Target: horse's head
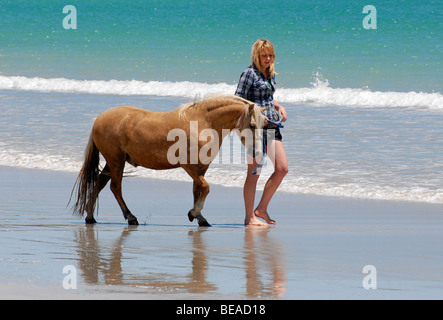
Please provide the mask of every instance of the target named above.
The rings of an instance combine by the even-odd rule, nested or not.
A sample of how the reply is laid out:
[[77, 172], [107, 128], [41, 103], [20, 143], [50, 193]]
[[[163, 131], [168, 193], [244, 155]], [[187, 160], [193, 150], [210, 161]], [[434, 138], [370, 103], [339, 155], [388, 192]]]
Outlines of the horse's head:
[[[263, 129], [264, 117], [262, 114], [262, 109], [256, 104], [241, 97], [235, 95], [219, 94], [213, 94], [200, 101], [197, 101], [192, 104], [182, 105], [179, 111], [180, 117], [187, 121], [186, 113], [192, 109], [194, 119], [201, 117], [205, 117], [210, 120], [213, 128], [225, 128], [230, 127], [230, 130], [235, 129], [239, 135], [243, 144], [246, 148], [247, 152], [251, 157], [260, 158], [263, 153]], [[223, 134], [222, 130], [219, 134]]]
[[251, 156], [254, 158], [260, 158], [263, 154], [263, 129], [264, 117], [262, 113], [262, 109], [256, 104], [248, 101], [245, 107], [245, 110], [242, 116], [239, 120], [239, 124], [237, 127], [240, 132], [240, 137], [242, 144], [246, 147], [247, 155]]

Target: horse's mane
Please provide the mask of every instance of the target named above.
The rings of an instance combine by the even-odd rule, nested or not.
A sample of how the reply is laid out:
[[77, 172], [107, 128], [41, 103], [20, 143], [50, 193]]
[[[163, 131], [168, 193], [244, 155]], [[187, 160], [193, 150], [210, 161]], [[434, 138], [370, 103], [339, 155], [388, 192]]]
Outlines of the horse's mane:
[[244, 103], [246, 108], [251, 102], [245, 99], [235, 95], [223, 94], [213, 94], [208, 96], [207, 96], [202, 99], [197, 97], [195, 98], [194, 102], [186, 103], [181, 105], [178, 109], [179, 113], [179, 117], [187, 121], [186, 113], [190, 108], [205, 109], [203, 110], [215, 109], [221, 106], [234, 103]]

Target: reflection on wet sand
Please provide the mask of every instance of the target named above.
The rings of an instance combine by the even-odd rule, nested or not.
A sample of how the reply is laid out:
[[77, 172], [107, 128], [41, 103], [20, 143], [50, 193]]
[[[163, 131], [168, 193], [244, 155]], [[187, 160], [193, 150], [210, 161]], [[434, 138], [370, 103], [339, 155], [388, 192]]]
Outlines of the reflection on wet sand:
[[[123, 244], [130, 235], [139, 226], [125, 226], [119, 237], [113, 242], [112, 247], [102, 245], [98, 242], [100, 230], [92, 225], [84, 225], [75, 230], [74, 238], [77, 244], [78, 260], [78, 267], [84, 282], [89, 284], [126, 285], [152, 289], [163, 292], [174, 292], [178, 290], [190, 293], [198, 293], [217, 292], [220, 286], [208, 280], [212, 250], [209, 253], [205, 241], [205, 235], [210, 236], [211, 232], [204, 228], [193, 229], [188, 232], [191, 242], [190, 256], [192, 256], [190, 263], [192, 269], [187, 276], [183, 278], [176, 275], [168, 272], [143, 274], [143, 270], [136, 274], [132, 271], [124, 271], [123, 263], [125, 252]], [[269, 229], [249, 227], [244, 232], [243, 263], [239, 261], [238, 266], [231, 266], [240, 270], [244, 268], [245, 283], [239, 285], [238, 292], [243, 292], [242, 288], [246, 288], [245, 295], [249, 297], [282, 297], [286, 290], [285, 271], [284, 267], [282, 249], [268, 237]], [[190, 250], [187, 248], [177, 248], [177, 250]], [[221, 282], [230, 281], [230, 279], [222, 279]]]
[[[277, 244], [268, 238], [269, 232], [269, 228], [252, 227], [246, 227], [245, 235], [244, 254], [246, 285], [246, 295], [254, 298], [269, 295], [276, 297], [282, 297], [286, 291], [286, 281], [282, 258], [282, 251]], [[268, 284], [264, 283], [260, 279], [260, 274], [256, 267], [259, 262], [264, 263], [271, 274], [271, 279]]]

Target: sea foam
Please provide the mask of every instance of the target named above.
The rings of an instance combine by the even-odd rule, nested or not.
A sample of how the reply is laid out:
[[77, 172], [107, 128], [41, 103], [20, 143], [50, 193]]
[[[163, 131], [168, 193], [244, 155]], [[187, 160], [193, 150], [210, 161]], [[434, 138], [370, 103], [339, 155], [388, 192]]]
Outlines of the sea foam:
[[[151, 81], [145, 82], [137, 80], [122, 81], [118, 80], [80, 80], [61, 78], [44, 78], [36, 77], [32, 78], [20, 76], [0, 76], [0, 89], [22, 90], [52, 92], [63, 92], [116, 95], [134, 95], [167, 96], [189, 98], [202, 97], [214, 93], [233, 94], [237, 86], [224, 83], [211, 84], [205, 83], [184, 81], [180, 82], [161, 81]], [[368, 89], [350, 88], [332, 88], [327, 80], [321, 80], [317, 78], [310, 87], [296, 88], [279, 88], [275, 95], [276, 100], [285, 103], [321, 105], [330, 105], [373, 108], [380, 107], [393, 107], [414, 108], [443, 111], [443, 95], [439, 93], [380, 91], [372, 91]]]

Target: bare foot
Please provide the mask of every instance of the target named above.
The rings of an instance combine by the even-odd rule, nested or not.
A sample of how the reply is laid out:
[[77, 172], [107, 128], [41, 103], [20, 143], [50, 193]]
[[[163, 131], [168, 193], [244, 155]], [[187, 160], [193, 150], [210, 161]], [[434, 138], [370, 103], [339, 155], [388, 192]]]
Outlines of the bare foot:
[[245, 218], [245, 226], [268, 226], [268, 224], [263, 222], [255, 217], [256, 216], [254, 216], [247, 220]]
[[267, 212], [262, 212], [258, 210], [255, 210], [254, 212], [255, 216], [264, 220], [269, 224], [273, 224], [272, 225], [276, 224], [276, 222], [270, 218]]

